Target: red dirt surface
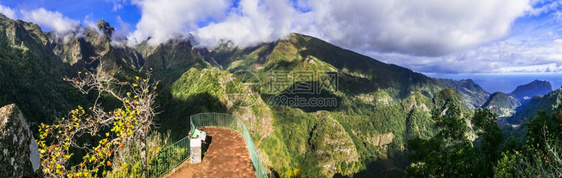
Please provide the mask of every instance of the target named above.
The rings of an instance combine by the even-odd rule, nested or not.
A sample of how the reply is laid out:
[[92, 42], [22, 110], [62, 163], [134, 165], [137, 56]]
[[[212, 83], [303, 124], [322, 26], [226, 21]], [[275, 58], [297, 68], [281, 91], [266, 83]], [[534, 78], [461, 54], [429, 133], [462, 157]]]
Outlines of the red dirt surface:
[[200, 129], [207, 133], [207, 137], [212, 137], [206, 154], [202, 159], [202, 162], [198, 164], [191, 164], [189, 159], [176, 168], [176, 170], [163, 177], [170, 178], [188, 178], [213, 177], [211, 178], [220, 177], [256, 177], [254, 172], [249, 153], [244, 140], [242, 136], [235, 131], [221, 128], [208, 127]]

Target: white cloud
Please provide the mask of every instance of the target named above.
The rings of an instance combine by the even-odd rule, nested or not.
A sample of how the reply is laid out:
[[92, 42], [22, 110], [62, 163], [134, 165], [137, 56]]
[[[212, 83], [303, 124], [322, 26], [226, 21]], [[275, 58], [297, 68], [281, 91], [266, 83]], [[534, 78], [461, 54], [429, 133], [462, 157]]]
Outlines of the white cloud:
[[149, 44], [154, 45], [168, 41], [170, 39], [174, 39], [186, 34], [198, 28], [198, 23], [203, 22], [211, 18], [216, 19], [220, 19], [224, 17], [225, 12], [231, 4], [229, 0], [139, 0], [137, 1], [132, 1], [142, 10], [142, 16], [136, 27], [136, 31], [129, 35], [129, 45], [133, 45], [139, 42], [147, 39], [151, 37], [148, 41]]
[[494, 72], [505, 73], [536, 73], [555, 72], [562, 72], [562, 67], [555, 63], [549, 63], [551, 64], [535, 65], [523, 66], [507, 67], [503, 67], [496, 70], [494, 70]]
[[128, 4], [128, 0], [106, 0], [104, 1], [112, 3], [113, 6], [112, 11], [114, 11], [115, 12], [120, 10], [124, 8], [125, 7], [123, 6]]
[[[559, 7], [556, 2], [521, 0], [459, 0], [455, 1], [443, 0], [416, 1], [402, 0], [389, 1], [383, 0], [358, 0], [352, 1], [330, 0], [240, 0], [236, 6], [224, 0], [209, 2], [201, 0], [184, 1], [164, 0], [138, 0], [133, 2], [142, 10], [142, 17], [135, 31], [128, 36], [130, 46], [150, 37], [149, 44], [154, 45], [193, 34], [200, 47], [216, 47], [220, 42], [231, 41], [234, 45], [246, 47], [277, 40], [286, 36], [291, 32], [298, 32], [314, 36], [343, 47], [369, 55], [383, 61], [400, 65], [422, 72], [500, 72], [506, 67], [529, 66], [539, 64], [555, 64], [562, 67], [559, 53], [552, 38], [559, 36], [551, 22], [540, 22], [547, 27], [538, 33], [536, 28], [528, 24], [516, 29], [518, 33], [534, 34], [532, 38], [524, 35], [513, 37], [513, 22], [523, 16], [535, 16], [546, 13], [550, 13]], [[552, 40], [544, 44], [536, 40]], [[552, 67], [547, 71], [557, 71]]]
[[120, 16], [117, 16], [116, 19], [117, 23], [118, 23], [120, 28], [117, 30], [113, 32], [111, 39], [112, 39], [110, 43], [113, 47], [121, 47], [123, 41], [127, 38], [127, 34], [129, 34], [129, 30], [131, 26], [130, 24], [123, 21]]
[[97, 23], [92, 20], [91, 18], [91, 14], [85, 17], [83, 22], [86, 26], [87, 27], [92, 30], [93, 30], [99, 34], [99, 35], [104, 36], [105, 34], [97, 27]]
[[562, 39], [548, 40], [539, 38], [527, 37], [529, 38], [519, 37], [514, 38], [521, 38], [518, 40], [509, 39], [503, 40], [484, 45], [468, 50], [452, 54], [436, 57], [417, 56], [404, 54], [382, 53], [367, 53], [368, 55], [386, 62], [397, 64], [414, 70], [419, 72], [434, 73], [503, 73], [526, 72], [562, 72]]
[[358, 50], [372, 50], [380, 52], [394, 52], [408, 54], [430, 56], [439, 56], [476, 46], [480, 44], [498, 39], [507, 35], [514, 20], [524, 14], [530, 7], [528, 0], [459, 0], [455, 1], [445, 0], [416, 1], [404, 0], [389, 1], [383, 0], [362, 0], [352, 1], [330, 0], [310, 0], [309, 4], [313, 11], [313, 31], [307, 32], [342, 46]]
[[65, 35], [69, 33], [69, 32], [73, 32], [81, 28], [80, 22], [69, 18], [56, 11], [49, 11], [43, 8], [39, 8], [31, 11], [27, 11], [21, 10], [24, 20], [33, 22], [41, 25], [51, 29], [60, 35]]
[[[171, 39], [187, 38], [193, 34], [199, 47], [216, 47], [220, 42], [230, 41], [236, 45], [245, 47], [277, 40], [286, 36], [291, 32], [305, 33], [335, 44], [373, 57], [386, 62], [401, 65], [420, 72], [465, 72], [504, 72], [529, 70], [538, 72], [561, 71], [562, 57], [562, 26], [556, 19], [561, 19], [560, 1], [540, 0], [431, 0], [421, 1], [399, 0], [392, 1], [380, 0], [243, 0], [237, 1], [223, 0], [105, 0], [114, 3], [114, 11], [119, 10], [128, 3], [138, 6], [142, 16], [133, 32], [129, 32], [130, 26], [118, 17], [117, 21], [121, 28], [113, 34], [112, 45], [119, 45], [126, 37], [128, 46], [133, 46], [147, 39], [150, 46], [164, 43]], [[29, 12], [21, 11], [24, 18], [52, 29], [58, 33], [67, 33], [79, 26], [79, 22], [68, 18], [57, 12], [51, 12], [41, 8]], [[86, 19], [85, 25], [91, 25]], [[0, 11], [9, 11], [3, 10], [0, 4]], [[518, 18], [517, 24], [513, 25]]]
[[[223, 40], [232, 41], [235, 45], [250, 46], [263, 42], [274, 41], [287, 35], [291, 32], [299, 32], [318, 37], [343, 47], [361, 51], [372, 51], [386, 53], [397, 53], [427, 56], [441, 56], [477, 46], [481, 44], [503, 38], [509, 34], [511, 25], [517, 18], [524, 15], [532, 9], [529, 0], [437, 0], [421, 1], [399, 0], [394, 1], [380, 0], [356, 0], [352, 1], [330, 0], [240, 0], [237, 7], [230, 7], [231, 3], [224, 0], [216, 0], [212, 2], [204, 0], [176, 1], [172, 0], [138, 0], [133, 2], [142, 10], [142, 17], [135, 32], [129, 36], [131, 41], [141, 41], [150, 37], [149, 43], [153, 45], [161, 43], [173, 38], [191, 33], [197, 38], [203, 47], [213, 47]], [[206, 22], [213, 18], [212, 23], [200, 26], [200, 22]]]
[[131, 25], [127, 23], [122, 20], [120, 16], [117, 16], [116, 19], [120, 27], [121, 32], [124, 34], [130, 33], [129, 32], [130, 26]]
[[243, 46], [252, 46], [264, 42], [271, 42], [287, 36], [291, 31], [292, 21], [296, 12], [287, 0], [266, 0], [262, 1], [256, 0], [241, 0], [239, 6], [231, 12], [223, 22], [213, 23], [194, 32], [194, 36], [198, 39], [199, 46], [208, 47], [213, 47], [218, 45], [221, 40], [225, 40], [230, 41], [236, 45]]
[[113, 11], [117, 11], [122, 9], [123, 8], [123, 4], [121, 4], [125, 2], [115, 1], [114, 2]]
[[8, 7], [4, 6], [0, 4], [0, 13], [4, 14], [7, 17], [11, 19], [17, 19], [17, 17], [16, 12], [12, 9]]
[[557, 9], [561, 6], [562, 6], [562, 2], [558, 1], [554, 1], [550, 0], [547, 1], [543, 0], [535, 0], [531, 1], [531, 3], [534, 7], [530, 12], [529, 10], [529, 14], [535, 16], [541, 15], [545, 13], [547, 13], [551, 11], [555, 11]]

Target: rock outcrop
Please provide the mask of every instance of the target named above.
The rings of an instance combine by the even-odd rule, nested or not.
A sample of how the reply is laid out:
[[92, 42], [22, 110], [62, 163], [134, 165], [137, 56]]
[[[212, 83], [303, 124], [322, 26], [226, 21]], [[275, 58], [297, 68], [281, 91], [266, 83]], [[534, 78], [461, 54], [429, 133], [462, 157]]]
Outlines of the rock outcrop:
[[11, 177], [37, 177], [40, 170], [40, 157], [37, 144], [29, 127], [24, 118], [22, 113], [14, 103], [0, 108], [0, 172], [2, 176]]

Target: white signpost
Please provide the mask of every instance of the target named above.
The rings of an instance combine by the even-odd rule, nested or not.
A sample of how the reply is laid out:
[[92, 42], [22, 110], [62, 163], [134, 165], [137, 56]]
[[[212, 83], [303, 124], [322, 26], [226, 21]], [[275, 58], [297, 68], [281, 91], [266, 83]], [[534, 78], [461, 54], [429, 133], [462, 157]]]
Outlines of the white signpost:
[[201, 162], [202, 152], [201, 148], [201, 144], [206, 138], [206, 133], [200, 130], [196, 129], [193, 132], [192, 137], [190, 140], [190, 152], [191, 162], [192, 164], [196, 164]]

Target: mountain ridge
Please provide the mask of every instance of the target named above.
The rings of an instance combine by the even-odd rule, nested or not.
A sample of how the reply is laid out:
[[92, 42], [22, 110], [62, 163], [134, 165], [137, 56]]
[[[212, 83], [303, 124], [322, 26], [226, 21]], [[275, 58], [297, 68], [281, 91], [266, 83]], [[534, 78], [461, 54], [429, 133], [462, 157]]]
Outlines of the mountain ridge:
[[546, 81], [535, 80], [527, 84], [517, 86], [509, 95], [513, 96], [517, 99], [523, 104], [527, 103], [529, 99], [536, 95], [544, 95], [548, 93], [553, 91], [552, 89], [552, 85], [547, 81]]
[[482, 107], [483, 108], [487, 108], [491, 110], [495, 113], [499, 115], [499, 117], [507, 117], [511, 116], [516, 113], [516, 110], [521, 104], [517, 99], [512, 96], [506, 94], [502, 92], [496, 92], [492, 94], [491, 93], [490, 97]]
[[522, 124], [525, 122], [530, 120], [536, 116], [537, 112], [541, 110], [547, 113], [552, 113], [559, 107], [562, 102], [562, 89], [558, 89], [543, 95], [536, 95], [529, 99], [526, 105], [519, 108], [517, 113], [508, 119], [508, 122], [515, 124]]
[[[32, 122], [50, 122], [61, 117], [73, 107], [91, 105], [93, 96], [81, 95], [62, 80], [64, 76], [73, 77], [78, 71], [98, 68], [102, 62], [104, 70], [113, 70], [120, 79], [127, 80], [151, 70], [155, 79], [160, 80], [158, 103], [163, 111], [158, 121], [162, 133], [171, 130], [173, 140], [185, 136], [189, 127], [188, 116], [202, 112], [227, 112], [238, 116], [247, 124], [264, 163], [272, 171], [286, 176], [298, 169], [302, 170], [302, 176], [365, 175], [401, 176], [408, 163], [407, 152], [404, 148], [405, 141], [418, 136], [427, 137], [433, 135], [431, 115], [432, 110], [446, 110], [451, 103], [458, 105], [466, 112], [484, 103], [489, 94], [471, 80], [458, 81], [434, 79], [400, 66], [385, 63], [309, 36], [292, 33], [288, 38], [247, 48], [241, 48], [224, 44], [214, 49], [195, 48], [190, 40], [172, 40], [154, 47], [142, 42], [134, 48], [112, 45], [109, 37], [112, 27], [104, 21], [98, 21], [98, 30], [85, 28], [81, 35], [73, 34], [64, 40], [55, 34], [41, 32], [37, 25], [0, 18], [2, 25], [11, 24], [19, 36], [5, 30], [0, 35], [2, 44], [20, 52], [0, 51], [5, 57], [0, 59], [0, 84], [7, 87], [0, 89], [0, 104], [16, 101]], [[266, 105], [271, 97], [296, 97], [309, 99], [315, 97], [337, 98], [337, 105], [328, 109], [304, 107]], [[249, 71], [261, 81], [258, 87], [241, 87], [246, 83], [237, 71]], [[310, 86], [323, 85], [318, 90], [321, 94], [284, 94], [299, 86]], [[280, 83], [270, 78], [272, 71], [282, 71], [288, 80]], [[326, 81], [296, 76], [306, 71], [313, 72], [315, 77], [333, 77]], [[230, 98], [227, 88], [234, 86], [234, 90], [252, 98]], [[54, 73], [35, 78], [33, 73], [26, 73], [25, 67], [34, 67], [41, 73]], [[268, 92], [266, 87], [277, 83], [281, 90]], [[111, 108], [111, 98], [104, 98], [104, 102]], [[41, 88], [40, 92], [33, 90], [32, 83]], [[239, 103], [252, 103], [246, 107], [238, 107]], [[25, 57], [30, 64], [22, 63], [21, 56]], [[41, 102], [33, 103], [33, 98], [41, 98]], [[50, 112], [48, 119], [40, 118]], [[27, 93], [25, 98], [15, 97]]]

